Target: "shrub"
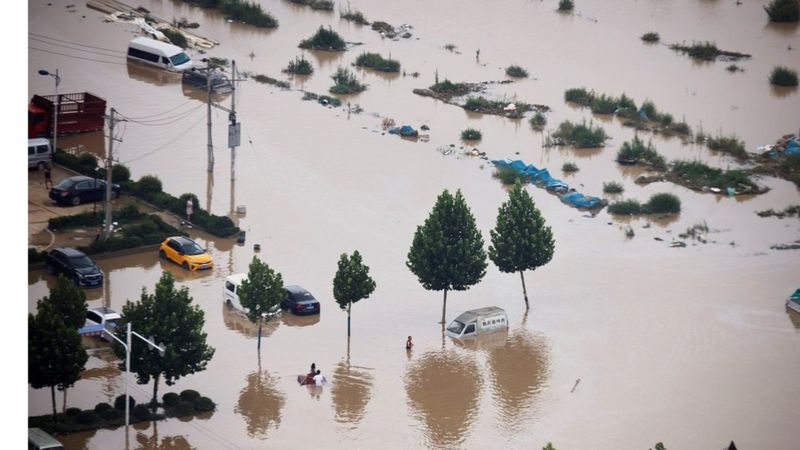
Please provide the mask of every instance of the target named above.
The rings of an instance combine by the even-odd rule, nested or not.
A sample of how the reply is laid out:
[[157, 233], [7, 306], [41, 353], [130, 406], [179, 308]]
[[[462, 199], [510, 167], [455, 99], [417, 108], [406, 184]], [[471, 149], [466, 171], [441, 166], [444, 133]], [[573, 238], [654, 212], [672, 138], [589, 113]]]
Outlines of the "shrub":
[[579, 167], [576, 164], [572, 162], [567, 162], [562, 165], [562, 171], [566, 173], [573, 173], [579, 171]]
[[565, 142], [578, 148], [589, 148], [602, 146], [607, 137], [604, 130], [598, 126], [596, 127], [590, 123], [588, 127], [586, 124], [574, 124], [568, 120], [560, 124], [558, 129], [552, 136], [564, 140]]
[[[126, 396], [124, 394], [116, 397], [114, 403], [114, 407], [115, 409], [124, 411], [125, 407]], [[131, 397], [130, 398], [130, 408], [133, 408], [136, 404], [135, 398]]]
[[541, 129], [546, 125], [547, 121], [546, 117], [542, 113], [537, 111], [531, 118], [529, 121], [530, 125], [535, 129]]
[[299, 45], [300, 48], [330, 51], [342, 51], [346, 49], [346, 43], [338, 33], [329, 28], [327, 30], [321, 26], [311, 38], [302, 41]]
[[190, 389], [189, 389], [182, 391], [179, 396], [182, 401], [192, 402], [192, 403], [200, 397], [200, 395], [198, 391]]
[[273, 85], [279, 87], [283, 89], [290, 89], [291, 87], [290, 83], [283, 81], [261, 74], [257, 74], [253, 76], [254, 81], [264, 84], [268, 84]]
[[606, 183], [603, 183], [603, 192], [609, 194], [618, 194], [623, 192], [624, 188], [622, 184], [614, 181]]
[[771, 0], [769, 4], [763, 7], [769, 16], [770, 21], [779, 22], [795, 22], [800, 20], [800, 3], [796, 0]]
[[573, 10], [574, 6], [574, 2], [571, 0], [559, 0], [558, 11], [560, 11], [564, 12]]
[[592, 113], [601, 114], [610, 114], [614, 113], [617, 108], [616, 102], [614, 98], [603, 94], [598, 97], [594, 97], [591, 101], [590, 105]]
[[347, 69], [339, 67], [336, 72], [331, 78], [334, 81], [335, 85], [328, 90], [334, 94], [349, 94], [358, 93], [366, 90], [366, 86], [359, 82], [354, 74]]
[[195, 412], [195, 409], [193, 403], [188, 401], [180, 401], [175, 408], [174, 415], [181, 417], [191, 415]]
[[506, 75], [517, 78], [524, 78], [529, 76], [527, 70], [517, 65], [509, 65], [505, 70]]
[[728, 137], [721, 137], [710, 137], [707, 142], [707, 146], [713, 150], [731, 154], [738, 158], [747, 158], [747, 152], [744, 146], [744, 143], [734, 136]]
[[150, 410], [147, 405], [143, 404], [138, 404], [133, 408], [132, 413], [133, 418], [138, 421], [148, 420], [150, 418], [151, 414]]
[[374, 53], [369, 53], [365, 52], [357, 57], [355, 64], [360, 67], [366, 67], [385, 72], [400, 72], [400, 62], [396, 60], [383, 58], [380, 54]]
[[165, 28], [160, 30], [169, 40], [173, 44], [185, 50], [189, 45], [188, 41], [184, 34], [180, 31], [169, 28]]
[[94, 168], [98, 167], [98, 163], [97, 158], [94, 154], [88, 153], [83, 153], [78, 156], [78, 163], [82, 166], [89, 168], [93, 170]]
[[518, 181], [522, 184], [526, 184], [530, 182], [530, 176], [523, 173], [512, 168], [508, 167], [497, 168], [497, 171], [492, 175], [501, 181], [505, 185], [511, 185]]
[[100, 402], [102, 403], [98, 403], [94, 408], [94, 411], [98, 414], [108, 410], [113, 409], [112, 405], [109, 404], [104, 402]]
[[117, 164], [112, 167], [112, 182], [119, 183], [124, 182], [130, 180], [130, 172], [129, 168], [121, 164]]
[[482, 134], [479, 130], [472, 128], [468, 128], [464, 130], [463, 130], [461, 134], [462, 141], [463, 140], [478, 140], [482, 139]]
[[463, 83], [454, 83], [446, 79], [441, 82], [438, 82], [429, 88], [431, 90], [437, 93], [450, 95], [454, 96], [458, 96], [465, 95], [470, 92], [469, 86]]
[[88, 410], [83, 410], [75, 416], [75, 421], [80, 424], [84, 424], [84, 425], [96, 423], [98, 419], [97, 413], [96, 415], [94, 411]]
[[71, 408], [67, 408], [65, 412], [66, 416], [73, 417], [77, 416], [82, 410], [80, 408], [74, 407], [69, 407]]
[[659, 34], [656, 32], [647, 32], [640, 37], [641, 40], [647, 42], [657, 42], [661, 39], [660, 38]]
[[651, 196], [647, 203], [641, 209], [647, 214], [662, 214], [679, 213], [681, 209], [681, 203], [679, 198], [673, 194], [669, 193], [659, 193]]
[[363, 25], [369, 25], [369, 23], [363, 14], [363, 13], [357, 10], [351, 10], [347, 9], [349, 10], [343, 13], [340, 13], [340, 18], [346, 20], [354, 22]]
[[635, 103], [631, 98], [627, 97], [624, 92], [616, 101], [617, 107], [623, 109], [631, 110], [632, 111], [636, 111], [637, 107]]
[[735, 64], [732, 64], [726, 67], [727, 72], [728, 71], [734, 73], [738, 71], [743, 71], [744, 69]]
[[107, 421], [114, 421], [122, 417], [123, 415], [122, 411], [112, 408], [111, 409], [105, 410], [99, 413], [100, 418]]
[[310, 3], [311, 8], [314, 10], [319, 10], [332, 11], [334, 6], [334, 2], [329, 0], [315, 0]]
[[180, 396], [177, 394], [172, 392], [168, 392], [163, 395], [162, 398], [163, 403], [165, 406], [172, 407], [176, 406], [177, 404], [180, 400]]
[[194, 402], [194, 407], [196, 411], [201, 412], [210, 411], [214, 410], [215, 406], [213, 401], [207, 397], [198, 397]]
[[277, 20], [269, 13], [263, 10], [262, 6], [258, 3], [245, 0], [194, 0], [195, 2], [211, 4], [220, 9], [227, 15], [229, 19], [240, 21], [259, 27], [266, 28], [276, 28], [279, 24]]
[[617, 215], [636, 215], [641, 214], [642, 210], [642, 206], [638, 201], [633, 199], [629, 199], [616, 202], [609, 205], [608, 209], [609, 213]]
[[674, 123], [670, 128], [670, 130], [675, 132], [681, 134], [687, 135], [691, 133], [691, 130], [689, 126], [685, 121], [681, 121], [681, 122]]
[[151, 175], [145, 175], [139, 179], [139, 180], [136, 184], [136, 193], [143, 196], [162, 192], [163, 187], [161, 181], [157, 176]]
[[633, 140], [629, 142], [624, 142], [617, 155], [616, 161], [622, 164], [635, 164], [643, 161], [658, 170], [666, 170], [666, 160], [658, 153], [650, 141], [645, 145], [636, 135]]
[[743, 186], [750, 189], [757, 189], [757, 187], [742, 170], [736, 170], [724, 171], [721, 169], [710, 167], [698, 161], [675, 161], [669, 173], [679, 178], [684, 183], [695, 188], [700, 188], [704, 186], [716, 187], [722, 189], [729, 187], [734, 188], [740, 188]]
[[644, 113], [648, 119], [654, 119], [658, 117], [658, 112], [653, 102], [648, 100], [641, 105], [640, 112]]
[[45, 251], [40, 252], [32, 247], [28, 247], [28, 264], [32, 264], [40, 262], [44, 262], [46, 259], [47, 252]]
[[775, 85], [782, 86], [798, 86], [798, 76], [797, 71], [791, 69], [786, 67], [780, 66], [776, 66], [771, 73], [769, 79], [770, 83]]
[[288, 63], [287, 67], [282, 71], [285, 73], [303, 75], [309, 75], [313, 73], [313, 68], [312, 64], [301, 55]]
[[565, 91], [565, 101], [577, 103], [586, 106], [590, 105], [593, 95], [584, 88], [572, 88]]

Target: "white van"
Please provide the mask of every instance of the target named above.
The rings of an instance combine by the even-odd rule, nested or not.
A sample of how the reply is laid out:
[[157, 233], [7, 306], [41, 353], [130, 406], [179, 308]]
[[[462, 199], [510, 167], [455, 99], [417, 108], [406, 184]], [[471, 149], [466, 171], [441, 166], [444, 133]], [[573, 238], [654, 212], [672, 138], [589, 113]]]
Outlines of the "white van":
[[180, 47], [167, 43], [144, 37], [138, 37], [130, 41], [128, 48], [127, 57], [130, 59], [142, 62], [172, 71], [183, 71], [192, 67], [192, 62], [190, 57]]
[[33, 139], [28, 139], [28, 158], [29, 168], [33, 168], [35, 167], [40, 170], [43, 170], [46, 166], [50, 164], [53, 156], [51, 146], [49, 140], [44, 138], [37, 138]]
[[502, 330], [507, 330], [508, 326], [508, 319], [505, 311], [498, 307], [492, 306], [467, 311], [462, 313], [453, 321], [448, 326], [446, 330], [447, 335], [454, 338], [467, 338]]
[[62, 444], [46, 432], [39, 428], [28, 428], [28, 433], [29, 437], [28, 442], [28, 450], [65, 450]]
[[[230, 306], [246, 313], [250, 311], [241, 305], [238, 294], [243, 280], [247, 278], [247, 273], [239, 273], [237, 274], [233, 274], [225, 278], [225, 281], [223, 289], [223, 302]], [[276, 305], [268, 311], [267, 317], [276, 317], [280, 312], [280, 306]]]

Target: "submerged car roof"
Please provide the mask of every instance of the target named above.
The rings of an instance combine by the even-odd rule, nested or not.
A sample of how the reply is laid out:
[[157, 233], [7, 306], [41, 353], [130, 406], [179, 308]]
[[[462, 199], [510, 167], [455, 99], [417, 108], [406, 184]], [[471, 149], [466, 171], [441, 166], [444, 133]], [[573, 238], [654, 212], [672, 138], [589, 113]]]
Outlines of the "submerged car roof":
[[505, 315], [505, 311], [501, 308], [494, 306], [490, 306], [466, 311], [459, 315], [455, 320], [456, 320], [462, 323], [467, 323], [479, 317], [501, 314]]
[[81, 251], [74, 248], [68, 247], [59, 247], [52, 249], [55, 251], [59, 251], [64, 254], [68, 257], [73, 257], [86, 256], [85, 253], [81, 252]]

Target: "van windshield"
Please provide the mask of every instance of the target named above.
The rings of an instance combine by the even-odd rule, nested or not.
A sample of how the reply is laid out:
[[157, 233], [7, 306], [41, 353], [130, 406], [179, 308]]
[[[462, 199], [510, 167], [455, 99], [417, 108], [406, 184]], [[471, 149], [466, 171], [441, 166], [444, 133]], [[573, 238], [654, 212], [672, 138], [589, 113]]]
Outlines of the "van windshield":
[[455, 334], [460, 335], [465, 326], [464, 324], [456, 320], [455, 320], [449, 324], [447, 328], [447, 331], [449, 331]]
[[178, 66], [186, 63], [190, 61], [190, 57], [184, 52], [174, 55], [169, 58], [171, 62], [174, 66]]

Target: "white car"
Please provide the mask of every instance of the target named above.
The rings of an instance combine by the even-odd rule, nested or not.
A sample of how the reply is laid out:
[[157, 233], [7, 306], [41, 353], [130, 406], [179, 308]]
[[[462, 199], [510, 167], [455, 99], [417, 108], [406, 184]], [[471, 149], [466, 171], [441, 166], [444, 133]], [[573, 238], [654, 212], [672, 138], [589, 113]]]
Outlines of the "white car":
[[87, 311], [85, 325], [81, 334], [95, 334], [105, 339], [102, 332], [102, 329], [112, 332], [117, 327], [118, 323], [121, 319], [121, 315], [110, 308], [104, 307], [96, 308]]

